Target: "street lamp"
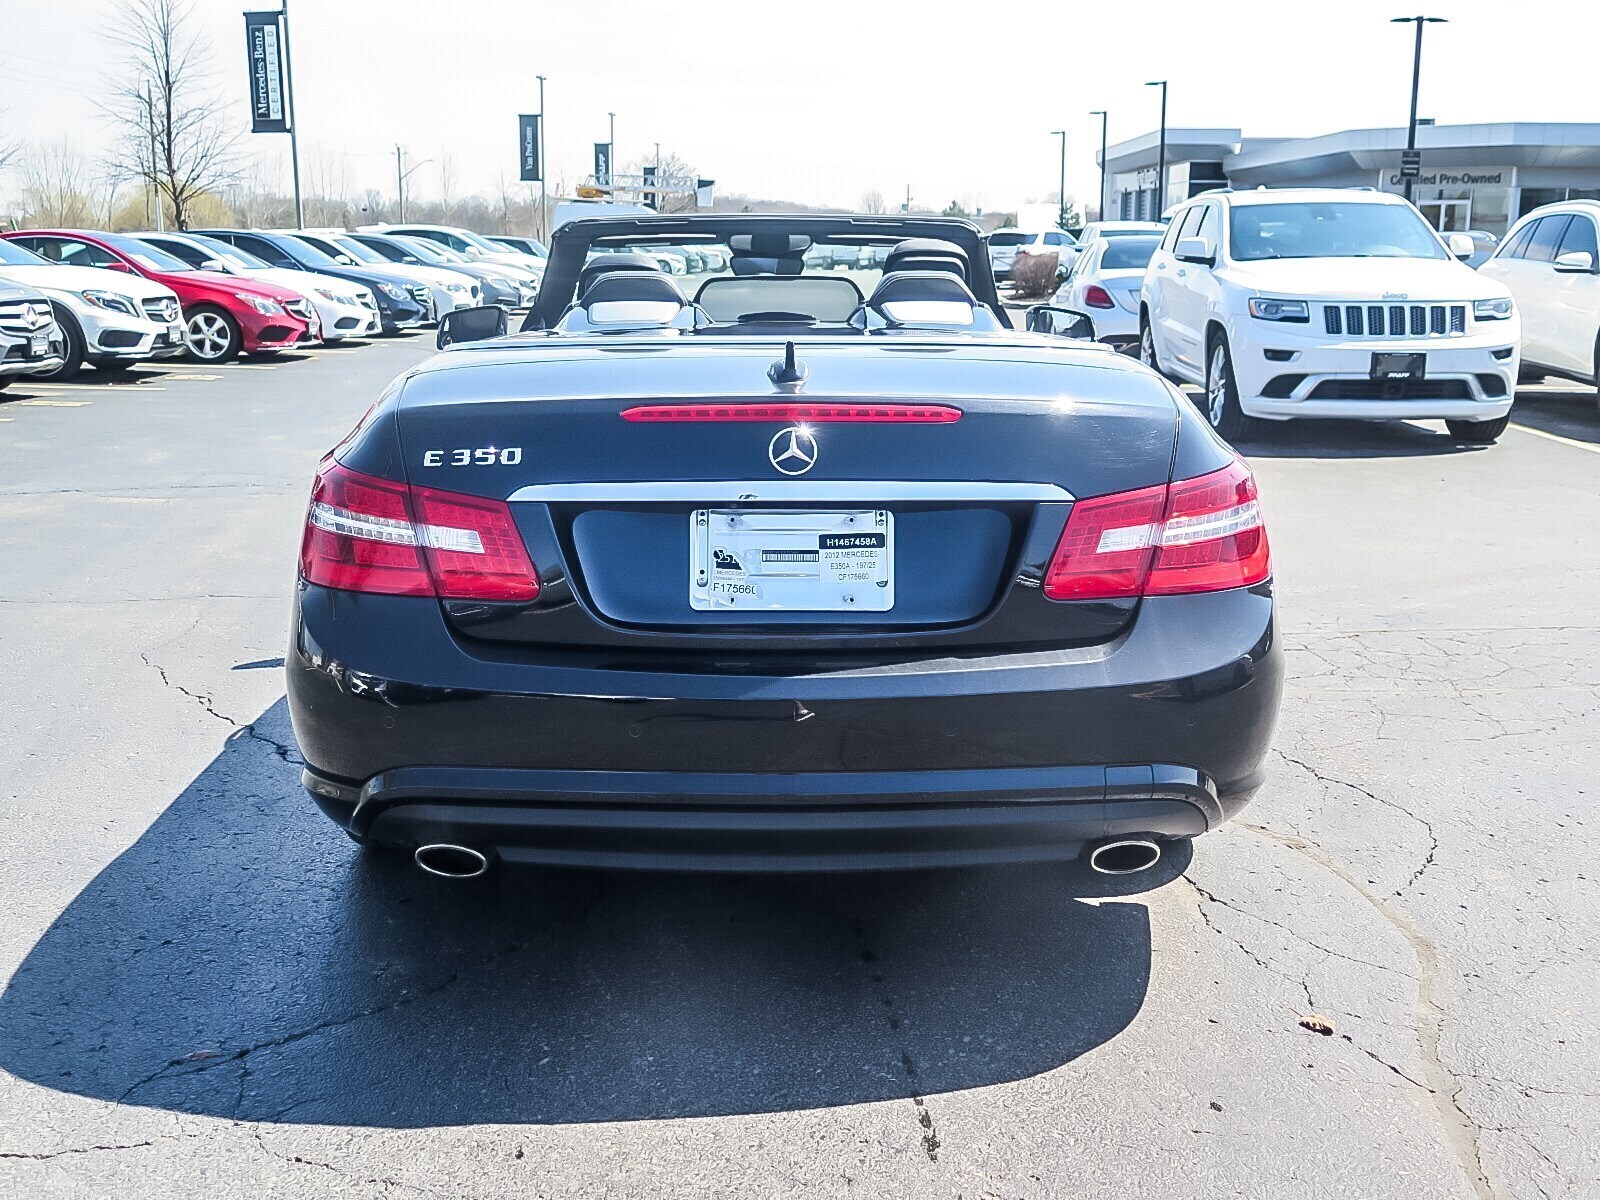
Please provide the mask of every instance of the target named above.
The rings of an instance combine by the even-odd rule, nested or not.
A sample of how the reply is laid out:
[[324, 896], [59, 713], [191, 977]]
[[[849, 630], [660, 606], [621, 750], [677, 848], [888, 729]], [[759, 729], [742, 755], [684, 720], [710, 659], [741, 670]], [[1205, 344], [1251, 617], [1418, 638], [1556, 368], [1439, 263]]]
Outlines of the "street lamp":
[[1102, 128], [1100, 162], [1100, 180], [1099, 197], [1097, 207], [1097, 220], [1105, 221], [1106, 179], [1107, 133], [1108, 113], [1104, 110], [1093, 110], [1089, 115], [1101, 117]]
[[609, 123], [607, 163], [607, 177], [604, 183], [609, 186], [615, 175], [615, 112], [608, 112]]
[[405, 181], [416, 171], [421, 167], [435, 161], [429, 158], [413, 165], [409, 170], [403, 170], [403, 151], [400, 145], [396, 144], [395, 149], [397, 177], [397, 204], [399, 212], [399, 221], [403, 223], [405, 219]]
[[[1418, 116], [1418, 106], [1423, 26], [1430, 23], [1448, 23], [1446, 18], [1419, 15], [1411, 17], [1392, 18], [1391, 23], [1415, 23], [1415, 38], [1414, 62], [1407, 144], [1407, 152], [1415, 151]], [[1403, 194], [1408, 201], [1413, 197], [1413, 179], [1405, 174], [1403, 165]]]
[[1066, 220], [1065, 180], [1066, 138], [1066, 130], [1052, 131], [1053, 136], [1058, 136], [1060, 140], [1060, 179], [1058, 197], [1058, 216], [1057, 223], [1059, 227], [1065, 228]]
[[546, 76], [541, 74], [536, 76], [539, 87], [539, 103], [538, 154], [540, 169], [540, 209], [539, 232], [544, 241], [549, 242], [549, 218], [547, 202], [546, 180], [549, 172], [545, 150], [546, 138], [545, 91]]
[[1147, 82], [1146, 86], [1161, 87], [1161, 99], [1156, 211], [1153, 219], [1159, 220], [1164, 212], [1166, 180], [1165, 174], [1167, 121], [1167, 102], [1168, 80]]

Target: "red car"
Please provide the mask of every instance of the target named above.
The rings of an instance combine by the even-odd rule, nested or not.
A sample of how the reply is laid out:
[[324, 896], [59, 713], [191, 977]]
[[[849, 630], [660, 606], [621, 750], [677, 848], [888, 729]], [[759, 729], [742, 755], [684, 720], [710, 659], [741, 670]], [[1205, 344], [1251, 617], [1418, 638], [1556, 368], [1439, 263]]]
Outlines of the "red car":
[[200, 270], [161, 250], [130, 237], [109, 233], [74, 230], [30, 230], [0, 233], [4, 237], [49, 260], [75, 266], [92, 267], [139, 275], [172, 289], [181, 300], [190, 354], [206, 362], [222, 362], [244, 353], [270, 352], [320, 339], [320, 325], [309, 299], [287, 288], [237, 276]]

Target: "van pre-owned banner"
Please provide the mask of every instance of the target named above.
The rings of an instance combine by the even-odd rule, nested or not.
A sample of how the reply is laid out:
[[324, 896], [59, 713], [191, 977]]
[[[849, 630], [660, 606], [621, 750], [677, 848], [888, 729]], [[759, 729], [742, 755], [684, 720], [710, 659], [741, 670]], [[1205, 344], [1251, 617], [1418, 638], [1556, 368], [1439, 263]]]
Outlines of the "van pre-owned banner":
[[245, 12], [252, 116], [252, 132], [284, 133], [289, 131], [288, 113], [286, 109], [281, 12]]
[[611, 145], [607, 143], [594, 143], [594, 176], [597, 184], [606, 185], [610, 183], [611, 175], [610, 161], [611, 157]]
[[542, 181], [542, 166], [540, 156], [540, 133], [539, 128], [541, 118], [539, 114], [520, 114], [519, 119], [519, 179], [525, 182]]

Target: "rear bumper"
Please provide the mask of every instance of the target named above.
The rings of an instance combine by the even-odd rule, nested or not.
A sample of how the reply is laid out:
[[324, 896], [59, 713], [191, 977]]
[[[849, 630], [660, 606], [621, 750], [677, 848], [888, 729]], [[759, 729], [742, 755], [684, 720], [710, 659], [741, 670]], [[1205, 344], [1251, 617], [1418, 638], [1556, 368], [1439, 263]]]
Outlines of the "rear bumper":
[[1231, 817], [1257, 791], [1280, 699], [1283, 670], [1270, 587], [1146, 601], [1126, 633], [1104, 646], [774, 676], [619, 668], [613, 654], [549, 653], [475, 642], [450, 631], [435, 601], [342, 593], [301, 585], [287, 667], [290, 708], [314, 800], [359, 838], [404, 847], [448, 840], [514, 861], [548, 864], [782, 870], [932, 866], [1073, 858], [1087, 842], [1114, 835], [1195, 836]]
[[503, 860], [528, 864], [723, 871], [899, 869], [1038, 861], [1076, 857], [1087, 843], [1136, 833], [1167, 838], [1195, 837], [1225, 819], [1212, 782], [1189, 768], [1152, 764], [1138, 767], [809, 774], [789, 776], [601, 771], [528, 771], [462, 768], [402, 768], [381, 774], [357, 789], [306, 770], [302, 781], [325, 812], [363, 841], [408, 848], [442, 842], [472, 846]]

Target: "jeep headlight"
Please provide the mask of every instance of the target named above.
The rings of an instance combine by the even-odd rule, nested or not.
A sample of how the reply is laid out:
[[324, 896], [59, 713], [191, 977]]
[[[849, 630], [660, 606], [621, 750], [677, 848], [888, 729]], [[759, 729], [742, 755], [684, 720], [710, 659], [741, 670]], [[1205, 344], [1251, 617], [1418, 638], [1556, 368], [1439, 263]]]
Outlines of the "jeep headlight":
[[1510, 297], [1474, 301], [1474, 318], [1479, 321], [1509, 319], [1513, 312], [1513, 301]]
[[1251, 316], [1259, 319], [1271, 321], [1304, 323], [1309, 321], [1309, 304], [1303, 300], [1288, 300], [1255, 297], [1248, 300], [1248, 310]]
[[116, 293], [92, 289], [79, 293], [85, 301], [96, 307], [137, 317], [139, 312], [132, 298]]

